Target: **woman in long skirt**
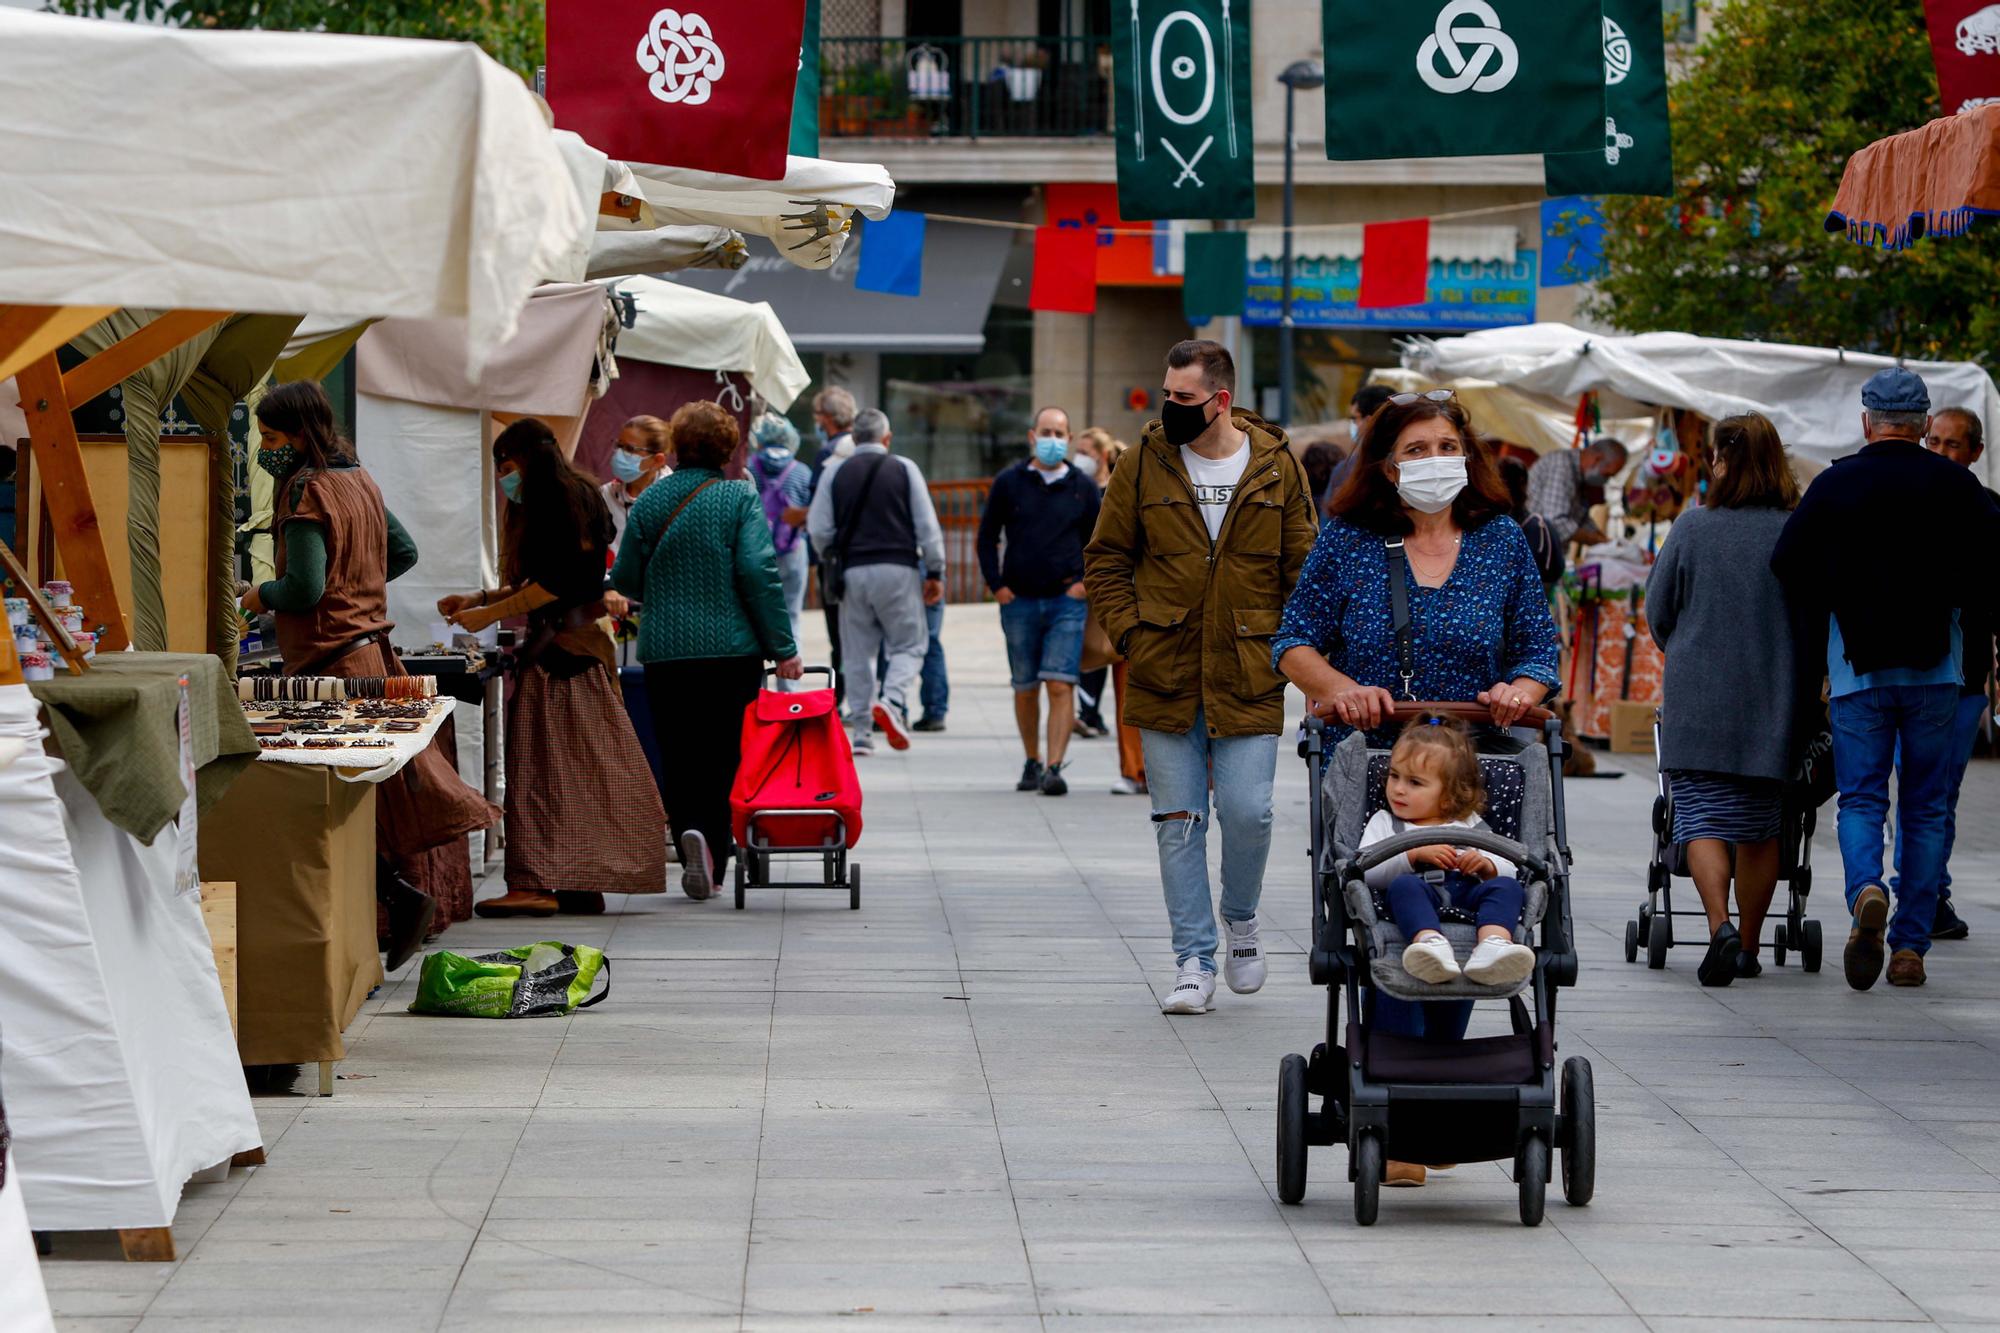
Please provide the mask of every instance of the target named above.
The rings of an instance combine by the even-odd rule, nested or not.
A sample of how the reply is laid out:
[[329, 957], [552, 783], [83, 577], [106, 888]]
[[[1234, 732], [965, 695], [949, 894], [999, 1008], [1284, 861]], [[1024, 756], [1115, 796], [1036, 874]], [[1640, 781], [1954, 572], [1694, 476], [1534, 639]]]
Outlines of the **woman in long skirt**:
[[659, 893], [665, 888], [665, 813], [619, 691], [613, 642], [602, 624], [607, 553], [613, 542], [613, 521], [598, 487], [568, 462], [548, 425], [529, 417], [506, 427], [492, 447], [496, 473], [507, 501], [502, 589], [441, 599], [438, 611], [471, 631], [514, 615], [529, 619], [508, 714], [505, 895], [477, 904], [482, 917], [603, 912], [605, 893]]

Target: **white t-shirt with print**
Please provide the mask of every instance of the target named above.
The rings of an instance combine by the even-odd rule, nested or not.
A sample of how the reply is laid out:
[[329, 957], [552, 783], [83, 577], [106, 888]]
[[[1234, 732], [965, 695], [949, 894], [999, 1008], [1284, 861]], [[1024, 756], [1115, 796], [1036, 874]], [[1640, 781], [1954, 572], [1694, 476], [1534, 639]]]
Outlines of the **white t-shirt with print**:
[[1210, 460], [1197, 453], [1189, 446], [1182, 446], [1180, 452], [1212, 541], [1218, 539], [1229, 505], [1246, 469], [1250, 450], [1247, 436], [1236, 453], [1222, 460]]

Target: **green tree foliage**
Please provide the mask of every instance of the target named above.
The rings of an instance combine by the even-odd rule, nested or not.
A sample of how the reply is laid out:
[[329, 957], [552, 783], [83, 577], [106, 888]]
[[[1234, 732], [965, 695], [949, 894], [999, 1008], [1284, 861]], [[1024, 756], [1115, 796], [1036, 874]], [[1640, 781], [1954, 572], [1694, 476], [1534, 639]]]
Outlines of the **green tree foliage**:
[[530, 80], [543, 58], [543, 0], [53, 0], [53, 7], [67, 13], [96, 17], [125, 15], [193, 27], [333, 32], [475, 42], [497, 61]]
[[2000, 318], [1990, 294], [2000, 287], [2000, 231], [1943, 242], [1925, 241], [1901, 253], [1861, 247], [1823, 228], [1849, 155], [1881, 137], [1920, 126], [1941, 114], [1921, 0], [1732, 0], [1712, 6], [1713, 27], [1671, 89], [1677, 197], [1671, 199], [1619, 197], [1607, 202], [1606, 274], [1590, 307], [1595, 316], [1628, 331], [1663, 329], [1851, 348], [1924, 359], [1965, 359], [2000, 364]]

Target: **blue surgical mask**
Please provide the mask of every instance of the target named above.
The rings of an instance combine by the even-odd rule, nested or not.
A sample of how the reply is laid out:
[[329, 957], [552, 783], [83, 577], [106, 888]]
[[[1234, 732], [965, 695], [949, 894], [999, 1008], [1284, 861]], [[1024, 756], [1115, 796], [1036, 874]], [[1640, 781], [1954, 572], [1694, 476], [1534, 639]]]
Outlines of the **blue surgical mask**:
[[1068, 442], [1064, 439], [1052, 436], [1037, 436], [1034, 443], [1035, 458], [1045, 467], [1052, 469], [1065, 461], [1068, 453]]
[[638, 479], [644, 472], [642, 459], [626, 450], [617, 448], [613, 453], [611, 466], [614, 475], [618, 480], [629, 483]]
[[506, 499], [513, 503], [520, 503], [523, 477], [519, 470], [502, 475], [499, 479], [499, 484], [502, 492]]

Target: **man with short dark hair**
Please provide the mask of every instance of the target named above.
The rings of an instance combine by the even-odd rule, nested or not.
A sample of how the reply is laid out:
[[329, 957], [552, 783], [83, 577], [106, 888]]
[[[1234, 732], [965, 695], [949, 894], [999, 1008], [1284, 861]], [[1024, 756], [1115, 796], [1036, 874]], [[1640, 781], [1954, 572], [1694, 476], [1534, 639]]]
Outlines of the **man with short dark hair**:
[[[1084, 547], [1094, 530], [1100, 503], [1097, 485], [1069, 465], [1070, 421], [1064, 408], [1046, 407], [1037, 412], [1029, 432], [1030, 456], [996, 477], [983, 512], [976, 544], [983, 574], [997, 601], [1008, 654], [1016, 718], [1026, 758], [1016, 789], [1060, 797], [1068, 791], [1062, 772], [1075, 717], [1075, 702], [1087, 616], [1084, 581]], [[1048, 695], [1047, 762], [1041, 759], [1040, 695]]]
[[1227, 940], [1223, 977], [1238, 994], [1259, 990], [1267, 972], [1256, 918], [1270, 842], [1277, 736], [1283, 730], [1285, 680], [1271, 666], [1271, 646], [1283, 607], [1316, 537], [1314, 502], [1283, 432], [1234, 404], [1235, 368], [1228, 350], [1213, 341], [1187, 341], [1168, 352], [1161, 414], [1112, 474], [1085, 564], [1090, 603], [1102, 627], [1129, 663], [1122, 719], [1141, 731], [1159, 857], [1178, 970], [1161, 1008], [1172, 1014], [1203, 1014], [1214, 997], [1218, 939], [1205, 850], [1211, 801], [1222, 832], [1222, 914]]
[[1360, 456], [1367, 422], [1397, 391], [1384, 384], [1363, 384], [1351, 398], [1348, 430], [1349, 438], [1324, 488], [1315, 498], [1318, 511], [1324, 513], [1327, 506], [1344, 485]]
[[[1957, 808], [1962, 785], [1988, 705], [1987, 683], [1995, 665], [1995, 639], [2000, 623], [1990, 599], [1986, 605], [1967, 608], [1961, 615], [1960, 626], [1964, 644], [1961, 690], [1950, 741], [1949, 782], [1937, 907], [1930, 933], [1933, 940], [1957, 940], [1969, 937], [1969, 927], [1952, 906], [1949, 861], [1955, 842]], [[1929, 451], [1970, 470], [1976, 467], [1985, 450], [1981, 419], [1970, 408], [1948, 407], [1933, 413], [1924, 443]], [[1891, 880], [1892, 890], [1900, 891], [1901, 845], [1897, 849], [1897, 876]], [[1988, 496], [2000, 506], [2000, 494], [1988, 488]]]
[[1625, 467], [1629, 455], [1624, 445], [1610, 436], [1601, 436], [1583, 448], [1562, 450], [1544, 455], [1530, 468], [1527, 499], [1528, 512], [1541, 516], [1564, 551], [1574, 542], [1588, 546], [1610, 540], [1590, 518], [1591, 505], [1602, 500], [1603, 487]]
[[[1818, 476], [1787, 523], [1770, 562], [1802, 624], [1825, 628], [1834, 765], [1840, 797], [1838, 827], [1852, 926], [1844, 954], [1845, 979], [1856, 990], [1870, 989], [1883, 971], [1886, 930], [1891, 986], [1922, 986], [1944, 860], [1951, 780], [1951, 736], [1963, 679], [1964, 617], [1985, 604], [1992, 556], [2000, 547], [2000, 511], [1971, 474], [1920, 444], [1931, 428], [1929, 392], [1917, 374], [1896, 366], [1873, 375], [1862, 390], [1864, 448]], [[1899, 872], [1893, 921], [1883, 874], [1883, 834], [1892, 774], [1897, 783]], [[1808, 660], [1815, 645], [1801, 645], [1800, 659]]]
[[[908, 702], [919, 677], [928, 644], [925, 607], [942, 599], [946, 558], [941, 530], [927, 484], [915, 461], [890, 455], [893, 434], [886, 414], [872, 407], [856, 414], [851, 455], [830, 461], [809, 509], [808, 532], [824, 560], [837, 561], [844, 586], [839, 596], [842, 651], [848, 677], [844, 714], [856, 755], [873, 753], [872, 726], [880, 726], [893, 750], [909, 748]], [[877, 657], [885, 651], [887, 660], [878, 691]]]

